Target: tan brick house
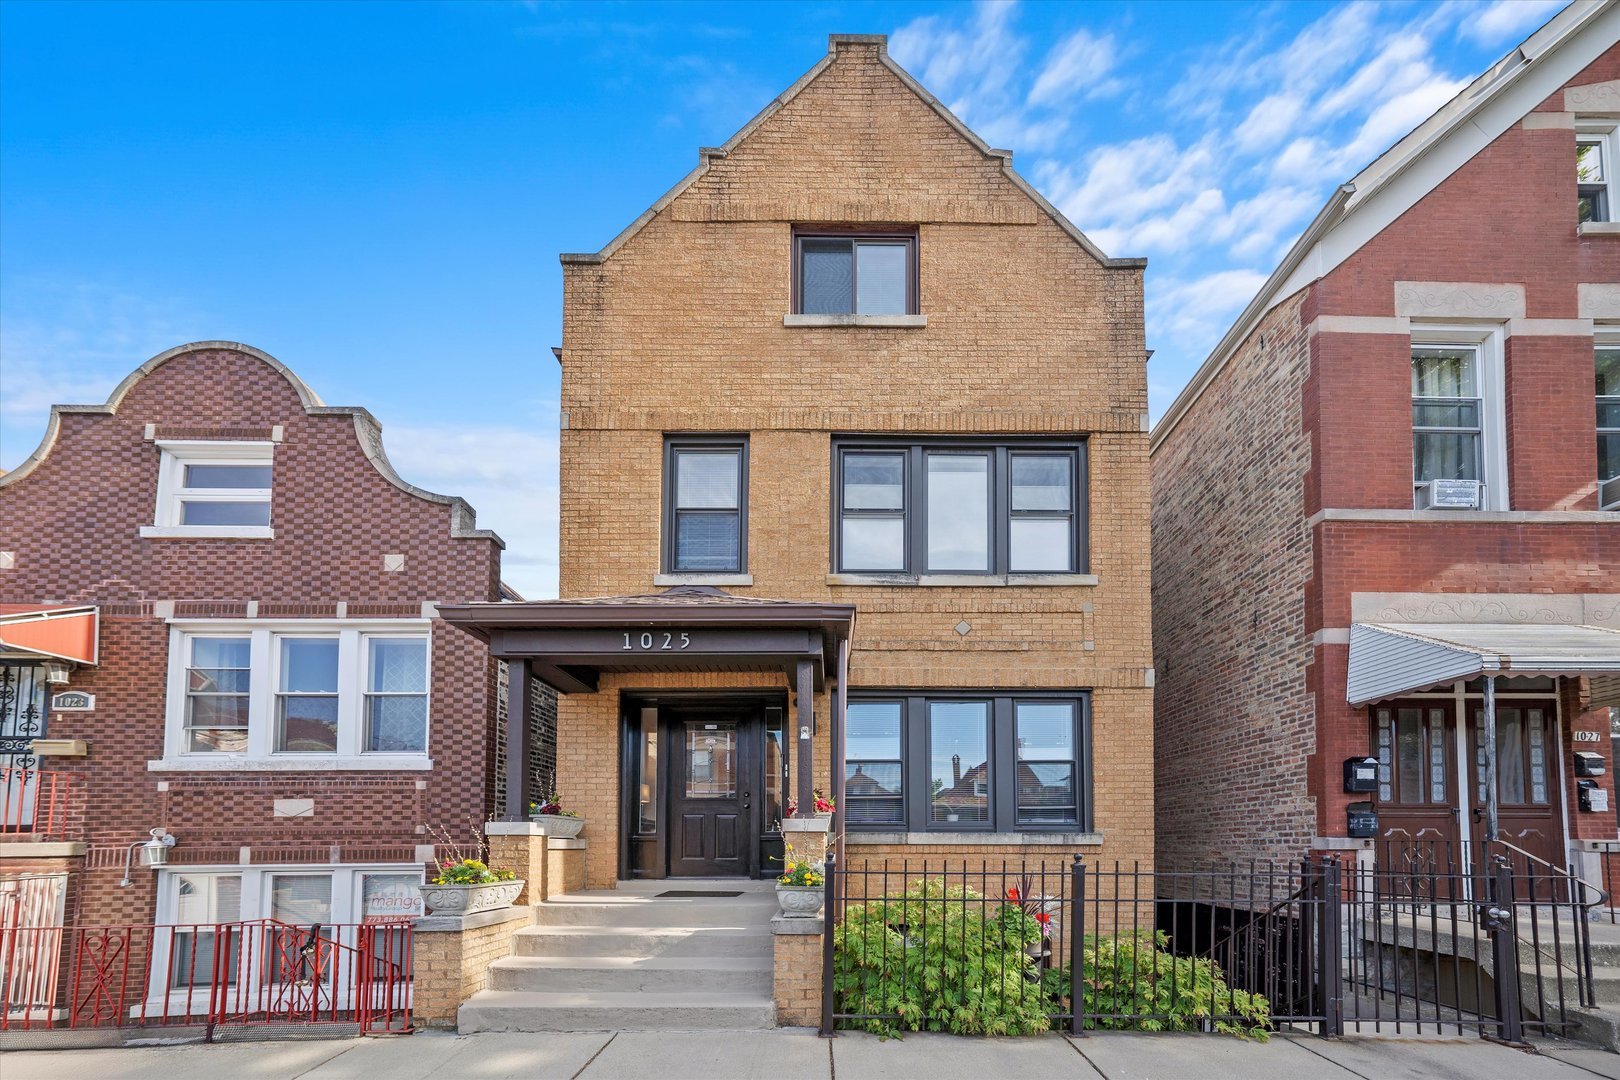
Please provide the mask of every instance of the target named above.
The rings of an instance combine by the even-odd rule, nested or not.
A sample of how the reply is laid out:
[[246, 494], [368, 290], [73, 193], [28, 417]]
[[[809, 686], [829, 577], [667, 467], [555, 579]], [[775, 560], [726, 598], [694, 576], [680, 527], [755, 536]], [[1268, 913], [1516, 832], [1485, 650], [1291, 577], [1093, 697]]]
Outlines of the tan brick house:
[[1153, 846], [1145, 351], [1141, 259], [1109, 259], [888, 56], [883, 37], [833, 35], [825, 57], [604, 248], [563, 258], [560, 601], [444, 609], [508, 660], [560, 691], [557, 774], [565, 802], [586, 815], [588, 884], [599, 889], [641, 878], [775, 875], [790, 798], [808, 816], [814, 788], [833, 796], [846, 857], [1068, 859], [1077, 852], [1151, 862]]
[[[1594, 849], [1617, 846], [1608, 719], [1620, 653], [1620, 268], [1614, 170], [1620, 148], [1620, 6], [1577, 2], [1338, 190], [1152, 432], [1158, 835], [1162, 863], [1257, 857], [1294, 858], [1314, 849], [1374, 854], [1381, 843], [1470, 864], [1494, 823], [1501, 839], [1548, 862], [1597, 874]], [[1494, 756], [1495, 799], [1486, 780]]]
[[[139, 366], [102, 405], [55, 407], [41, 448], [0, 482], [0, 765], [6, 767], [0, 822], [0, 925], [210, 924], [267, 918], [300, 924], [351, 924], [417, 909], [416, 885], [435, 855], [433, 825], [468, 838], [500, 798], [503, 673], [483, 644], [436, 618], [436, 602], [498, 601], [501, 539], [477, 527], [465, 502], [412, 487], [387, 462], [378, 424], [365, 409], [327, 406], [288, 368], [256, 348], [229, 342], [201, 342], [172, 349]], [[549, 782], [542, 694], [531, 694], [535, 783]], [[158, 871], [125, 861], [155, 828], [175, 840]]]

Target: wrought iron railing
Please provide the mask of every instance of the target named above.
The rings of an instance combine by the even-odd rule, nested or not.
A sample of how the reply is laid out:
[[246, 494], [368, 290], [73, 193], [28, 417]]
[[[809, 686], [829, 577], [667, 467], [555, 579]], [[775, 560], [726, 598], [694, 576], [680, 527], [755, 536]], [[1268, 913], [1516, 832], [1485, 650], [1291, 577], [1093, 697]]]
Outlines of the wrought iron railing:
[[41, 839], [65, 836], [74, 824], [82, 824], [83, 776], [65, 771], [27, 769], [11, 766], [0, 766], [0, 835], [15, 837], [24, 834]]

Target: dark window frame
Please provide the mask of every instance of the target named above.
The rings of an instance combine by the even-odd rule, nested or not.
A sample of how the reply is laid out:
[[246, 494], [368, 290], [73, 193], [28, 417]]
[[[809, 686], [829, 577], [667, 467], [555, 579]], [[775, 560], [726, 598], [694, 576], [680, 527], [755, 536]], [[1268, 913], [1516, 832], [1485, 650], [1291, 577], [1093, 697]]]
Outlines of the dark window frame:
[[[1015, 579], [1022, 576], [1084, 576], [1089, 574], [1089, 441], [1084, 435], [1065, 439], [984, 437], [966, 438], [941, 436], [916, 438], [849, 436], [834, 436], [831, 452], [830, 564], [834, 573], [884, 576], [915, 579], [925, 575], [996, 577]], [[987, 453], [991, 456], [989, 506], [989, 567], [984, 570], [930, 569], [927, 560], [927, 458], [930, 453]], [[1010, 570], [1011, 523], [1015, 514], [1011, 507], [1011, 460], [1021, 454], [1054, 456], [1062, 454], [1070, 457], [1070, 566], [1068, 571]], [[847, 454], [884, 453], [904, 454], [902, 505], [904, 559], [902, 569], [875, 569], [846, 566], [843, 555], [843, 524], [845, 516], [882, 516], [893, 512], [846, 511], [844, 504], [844, 461]], [[1026, 516], [1043, 517], [1046, 512], [1035, 512]]]
[[[794, 314], [804, 314], [803, 297], [802, 242], [807, 239], [847, 240], [853, 244], [864, 240], [892, 243], [903, 240], [907, 249], [907, 262], [905, 315], [919, 314], [920, 255], [919, 230], [914, 226], [890, 228], [838, 225], [806, 225], [793, 227], [791, 238], [791, 309]], [[851, 282], [851, 314], [863, 314], [856, 309], [858, 289], [856, 260], [852, 249]]]
[[[897, 705], [899, 709], [897, 738], [899, 745], [899, 758], [849, 758], [847, 752], [845, 761], [847, 786], [849, 764], [894, 764], [899, 766], [901, 778], [901, 807], [898, 821], [862, 822], [859, 828], [886, 828], [905, 827], [908, 815], [906, 801], [910, 795], [910, 784], [906, 772], [907, 751], [906, 742], [906, 702], [903, 695], [873, 695], [853, 699], [852, 704], [874, 704]], [[850, 807], [850, 797], [846, 788], [843, 799], [845, 813]], [[844, 745], [848, 747], [847, 720], [847, 708], [846, 704], [846, 730]]]
[[[851, 833], [912, 832], [1050, 834], [1088, 833], [1094, 830], [1091, 692], [1088, 688], [1067, 691], [984, 689], [945, 690], [927, 689], [849, 691], [849, 702], [901, 702], [903, 822], [896, 823], [840, 823]], [[988, 702], [988, 773], [990, 784], [990, 820], [986, 823], [932, 822], [929, 776], [929, 703]], [[1019, 823], [1017, 804], [1016, 702], [1071, 702], [1074, 706], [1074, 732], [1077, 821], [1070, 823]]]
[[[748, 559], [749, 473], [749, 438], [745, 435], [707, 434], [680, 435], [665, 435], [663, 453], [661, 562], [664, 573], [690, 575], [723, 575], [747, 573]], [[716, 514], [736, 514], [739, 525], [737, 565], [735, 569], [682, 569], [677, 566], [678, 517], [681, 512], [676, 504], [678, 455], [687, 451], [712, 453], [718, 450], [736, 451], [738, 459], [738, 506], [737, 510], [711, 511]], [[705, 511], [685, 511], [689, 513], [701, 513]]]

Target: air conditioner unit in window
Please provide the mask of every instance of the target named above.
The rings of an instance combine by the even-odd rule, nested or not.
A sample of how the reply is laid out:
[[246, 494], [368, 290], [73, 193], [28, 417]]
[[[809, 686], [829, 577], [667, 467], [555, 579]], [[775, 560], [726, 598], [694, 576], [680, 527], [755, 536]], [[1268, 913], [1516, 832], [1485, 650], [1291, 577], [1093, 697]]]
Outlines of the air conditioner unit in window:
[[1431, 481], [1427, 489], [1425, 508], [1439, 510], [1474, 510], [1480, 507], [1482, 484], [1476, 480], [1436, 479]]

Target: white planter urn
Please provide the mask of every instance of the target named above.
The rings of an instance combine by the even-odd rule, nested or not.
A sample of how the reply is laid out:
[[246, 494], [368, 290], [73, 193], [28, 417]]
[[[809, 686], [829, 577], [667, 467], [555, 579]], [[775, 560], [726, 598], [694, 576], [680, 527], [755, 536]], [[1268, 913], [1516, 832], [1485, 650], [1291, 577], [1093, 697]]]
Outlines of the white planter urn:
[[824, 905], [825, 893], [825, 886], [793, 886], [777, 884], [776, 893], [782, 916], [788, 918], [813, 918], [820, 914]]
[[545, 826], [548, 837], [558, 839], [572, 839], [578, 837], [585, 825], [585, 819], [581, 817], [546, 814], [532, 814], [530, 820]]
[[419, 888], [427, 912], [432, 915], [461, 916], [509, 907], [522, 891], [525, 883], [521, 878], [513, 881], [465, 885], [445, 885], [423, 884]]

